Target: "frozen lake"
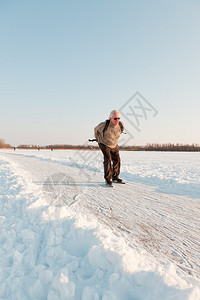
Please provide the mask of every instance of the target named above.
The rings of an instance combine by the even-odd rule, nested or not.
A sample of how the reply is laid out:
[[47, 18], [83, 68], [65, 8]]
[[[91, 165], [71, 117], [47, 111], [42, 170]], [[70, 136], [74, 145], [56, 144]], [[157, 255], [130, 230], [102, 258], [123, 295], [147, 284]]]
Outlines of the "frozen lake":
[[[16, 292], [23, 299], [104, 299], [200, 299], [200, 160], [200, 153], [162, 152], [121, 152], [121, 176], [127, 185], [114, 185], [113, 189], [104, 185], [102, 155], [100, 151], [84, 151], [68, 150], [62, 151], [0, 150], [1, 211], [0, 216], [1, 227], [0, 248], [1, 254], [0, 293], [1, 299], [15, 299]], [[7, 289], [12, 283], [12, 289]], [[28, 286], [31, 281], [32, 287]]]

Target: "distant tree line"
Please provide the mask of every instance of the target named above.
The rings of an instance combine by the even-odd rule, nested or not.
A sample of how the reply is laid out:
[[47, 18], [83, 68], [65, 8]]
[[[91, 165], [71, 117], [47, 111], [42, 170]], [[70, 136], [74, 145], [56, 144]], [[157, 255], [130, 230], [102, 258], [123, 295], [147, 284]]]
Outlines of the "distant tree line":
[[[154, 143], [150, 144], [150, 143], [144, 146], [135, 146], [137, 145], [129, 146], [119, 146], [120, 150], [133, 151], [173, 151], [192, 152], [196, 152], [200, 151], [200, 145], [196, 144], [179, 144], [181, 143], [174, 144], [170, 143], [160, 144]], [[42, 149], [57, 150], [66, 150], [64, 149], [73, 150], [98, 150], [99, 148], [97, 144], [85, 145], [77, 145], [61, 144], [49, 145], [45, 146], [35, 145], [29, 145], [23, 144], [16, 146], [18, 147], [13, 147], [9, 144], [6, 144], [4, 140], [0, 138], [0, 148], [6, 148], [23, 149], [38, 149], [38, 150]]]
[[11, 148], [11, 145], [10, 144], [6, 144], [4, 140], [2, 139], [0, 139], [0, 148]]
[[19, 145], [15, 148], [22, 149], [34, 149], [43, 148], [37, 145], [31, 145], [21, 144]]
[[[119, 146], [120, 151], [121, 150], [132, 151], [173, 151], [192, 152], [196, 152], [200, 151], [200, 146], [197, 144], [191, 144], [193, 145], [185, 144], [187, 145], [183, 144], [176, 143], [178, 144], [167, 143], [169, 144], [148, 144], [145, 146]], [[39, 149], [59, 150], [88, 150], [96, 150], [100, 148], [96, 145], [75, 145], [57, 144], [55, 145], [40, 146], [34, 145], [20, 145], [16, 148], [25, 149], [36, 149], [41, 150]]]
[[167, 151], [192, 152], [196, 152], [200, 151], [200, 146], [197, 144], [193, 144], [191, 145], [187, 144], [185, 145], [177, 143], [178, 144], [167, 143], [169, 144], [148, 144], [145, 146], [127, 146], [121, 147], [122, 150], [137, 151]]
[[78, 150], [79, 148], [80, 150], [83, 149], [81, 150], [88, 149], [92, 149], [90, 148], [94, 149], [94, 148], [98, 149], [100, 147], [96, 146], [80, 145], [68, 145], [62, 144], [60, 145], [49, 145], [44, 147], [44, 149], [61, 149], [59, 150], [70, 149], [68, 150], [73, 149], [71, 150], [76, 149]]

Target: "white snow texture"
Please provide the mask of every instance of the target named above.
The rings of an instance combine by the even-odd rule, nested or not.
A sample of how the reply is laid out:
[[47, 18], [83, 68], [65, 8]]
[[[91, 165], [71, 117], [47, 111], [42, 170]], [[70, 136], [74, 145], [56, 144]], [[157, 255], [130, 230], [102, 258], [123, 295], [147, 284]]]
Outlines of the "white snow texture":
[[113, 188], [105, 186], [103, 175], [103, 158], [100, 151], [84, 151], [78, 150], [54, 151], [18, 150], [0, 150], [0, 300], [77, 300], [166, 300], [200, 300], [200, 159], [200, 153], [121, 152], [122, 165], [121, 176], [126, 182], [125, 186], [115, 183]]

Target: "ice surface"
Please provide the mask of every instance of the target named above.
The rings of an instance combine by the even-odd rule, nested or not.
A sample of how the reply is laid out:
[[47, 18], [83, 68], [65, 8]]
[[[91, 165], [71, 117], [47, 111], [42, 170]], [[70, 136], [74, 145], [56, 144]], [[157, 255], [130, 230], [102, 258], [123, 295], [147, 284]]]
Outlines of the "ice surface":
[[98, 300], [123, 299], [149, 299], [200, 300], [200, 239], [200, 198], [199, 194], [200, 178], [199, 153], [164, 153], [122, 152], [122, 175], [127, 184], [122, 186], [116, 184], [112, 190], [104, 188], [101, 152], [95, 151], [15, 151], [0, 150], [0, 300], [23, 299], [59, 300], [66, 299]]

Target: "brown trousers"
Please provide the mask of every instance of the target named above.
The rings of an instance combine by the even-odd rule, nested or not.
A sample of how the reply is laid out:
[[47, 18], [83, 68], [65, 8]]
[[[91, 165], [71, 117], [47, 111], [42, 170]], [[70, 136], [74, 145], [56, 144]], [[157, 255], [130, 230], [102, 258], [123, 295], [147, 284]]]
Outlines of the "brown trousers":
[[120, 167], [121, 163], [120, 158], [118, 146], [117, 146], [113, 149], [112, 149], [105, 145], [101, 143], [99, 143], [99, 146], [104, 156], [104, 177], [106, 180], [110, 180], [114, 178], [118, 178], [118, 177], [120, 173]]

